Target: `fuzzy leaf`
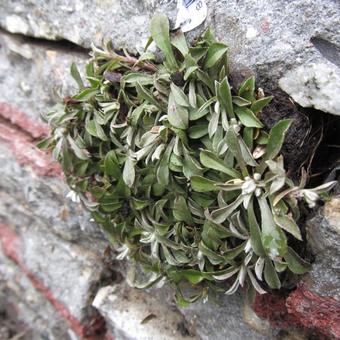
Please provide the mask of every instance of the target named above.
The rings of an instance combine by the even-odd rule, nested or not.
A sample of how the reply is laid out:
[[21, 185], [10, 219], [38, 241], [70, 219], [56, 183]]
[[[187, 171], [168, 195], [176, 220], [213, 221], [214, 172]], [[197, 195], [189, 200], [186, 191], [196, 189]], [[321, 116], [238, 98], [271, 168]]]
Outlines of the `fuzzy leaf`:
[[181, 53], [184, 58], [189, 52], [189, 50], [186, 39], [183, 32], [180, 30], [173, 35], [173, 36], [171, 40], [172, 45], [178, 49]]
[[261, 215], [262, 239], [262, 243], [268, 255], [273, 259], [279, 256], [284, 256], [287, 250], [287, 241], [285, 235], [280, 228], [277, 227], [273, 217], [272, 211], [268, 205], [266, 197], [261, 196], [258, 201], [260, 207]]
[[211, 216], [212, 220], [216, 223], [222, 223], [241, 205], [243, 201], [243, 197], [240, 195], [237, 199], [230, 204], [226, 206], [213, 211], [211, 214]]
[[194, 191], [199, 192], [203, 192], [218, 191], [219, 189], [215, 184], [217, 183], [207, 178], [205, 178], [201, 176], [192, 176], [190, 180], [191, 180], [191, 186]]
[[225, 77], [219, 86], [217, 95], [218, 99], [222, 106], [226, 111], [228, 116], [230, 117], [234, 117], [233, 105], [232, 101], [231, 90], [227, 77]]
[[182, 221], [187, 223], [190, 225], [194, 224], [193, 223], [193, 220], [189, 209], [187, 205], [186, 199], [182, 196], [177, 196], [174, 202], [174, 206], [173, 213], [174, 216], [177, 221]]
[[171, 93], [169, 97], [168, 108], [168, 119], [171, 125], [179, 129], [183, 129], [183, 130], [187, 129], [189, 122], [189, 116], [188, 111], [186, 108], [179, 105], [176, 102], [173, 94]]
[[238, 178], [241, 176], [240, 175], [237, 171], [226, 166], [225, 162], [222, 160], [212, 152], [207, 150], [202, 150], [200, 153], [200, 160], [202, 164], [208, 168], [223, 172], [224, 173], [234, 178]]
[[237, 107], [236, 109], [235, 107], [235, 112], [238, 117], [243, 125], [247, 127], [261, 128], [264, 126], [263, 125], [260, 121], [250, 109], [243, 107]]
[[209, 48], [205, 59], [204, 68], [210, 68], [214, 66], [223, 56], [226, 52], [227, 52], [228, 48], [225, 44], [219, 43], [213, 43]]
[[295, 222], [290, 216], [286, 215], [274, 215], [274, 220], [276, 224], [299, 240], [302, 241], [302, 238], [300, 230], [298, 226]]
[[189, 128], [189, 137], [192, 139], [199, 139], [204, 136], [208, 134], [208, 128], [206, 124], [201, 124], [203, 125], [195, 125]]
[[292, 123], [292, 119], [285, 119], [280, 121], [272, 128], [270, 132], [265, 155], [265, 160], [269, 160], [275, 158], [281, 150], [285, 135], [289, 128]]
[[114, 151], [112, 150], [106, 154], [104, 162], [105, 174], [108, 176], [112, 176], [116, 179], [118, 180], [120, 178], [121, 174], [120, 168], [116, 161], [118, 161]]
[[237, 95], [247, 100], [252, 102], [254, 100], [255, 84], [255, 78], [256, 77], [252, 76], [247, 79], [241, 84]]
[[82, 80], [81, 76], [75, 63], [72, 63], [71, 66], [70, 72], [72, 76], [78, 85], [78, 86], [80, 90], [84, 88], [84, 84]]
[[272, 96], [268, 96], [270, 97], [265, 97], [258, 100], [252, 103], [251, 107], [250, 109], [256, 114], [262, 111], [262, 109], [270, 103], [273, 98]]
[[97, 89], [91, 88], [85, 88], [85, 89], [81, 91], [78, 95], [74, 96], [73, 98], [78, 101], [86, 101], [95, 96], [97, 92]]
[[143, 73], [132, 72], [122, 77], [123, 82], [130, 84], [136, 84], [138, 83], [142, 85], [149, 85], [153, 84], [153, 78], [151, 75]]
[[181, 88], [172, 83], [171, 83], [170, 87], [175, 103], [181, 106], [188, 107], [189, 105], [188, 99], [187, 97]]
[[304, 274], [309, 271], [310, 271], [311, 267], [311, 265], [300, 257], [292, 248], [288, 247], [287, 253], [284, 257], [288, 265], [288, 267], [293, 273], [300, 274]]
[[252, 247], [254, 251], [258, 256], [265, 257], [266, 255], [265, 251], [262, 244], [261, 237], [261, 231], [256, 218], [253, 205], [253, 200], [251, 200], [247, 210], [248, 215], [248, 219], [250, 234], [251, 241]]
[[266, 260], [265, 258], [264, 276], [265, 280], [269, 286], [271, 288], [276, 289], [280, 289], [281, 287], [281, 283], [279, 278], [273, 265], [271, 260], [267, 258]]
[[123, 173], [123, 179], [126, 185], [131, 188], [133, 186], [135, 179], [135, 162], [131, 157], [127, 157], [126, 161], [125, 162]]
[[177, 68], [177, 63], [175, 58], [173, 52], [171, 45], [169, 31], [169, 21], [167, 17], [163, 14], [157, 14], [151, 19], [150, 28], [151, 35], [158, 48], [164, 53], [165, 57], [169, 64], [173, 68]]

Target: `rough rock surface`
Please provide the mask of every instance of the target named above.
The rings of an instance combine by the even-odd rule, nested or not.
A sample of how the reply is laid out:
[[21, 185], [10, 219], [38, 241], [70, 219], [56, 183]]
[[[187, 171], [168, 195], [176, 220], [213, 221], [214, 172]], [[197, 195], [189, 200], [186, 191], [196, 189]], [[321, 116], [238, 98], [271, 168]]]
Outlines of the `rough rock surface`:
[[164, 301], [159, 299], [159, 296], [142, 291], [130, 288], [124, 284], [102, 287], [98, 292], [93, 302], [93, 304], [109, 322], [114, 338], [120, 339], [143, 340], [154, 340], [159, 339], [170, 340], [174, 339], [183, 340], [196, 340], [200, 338], [192, 334], [187, 330], [184, 319], [175, 306], [171, 306]]
[[[116, 48], [127, 48], [133, 52], [141, 49], [148, 36], [148, 22], [154, 11], [164, 11], [173, 20], [176, 14], [176, 1], [135, 0], [75, 1], [4, 1], [0, 2], [0, 56], [0, 162], [1, 166], [0, 189], [0, 317], [12, 318], [12, 324], [17, 325], [17, 334], [10, 333], [0, 324], [0, 339], [15, 335], [37, 339], [113, 339], [153, 339], [179, 339], [277, 339], [277, 331], [270, 328], [309, 329], [314, 337], [340, 338], [339, 283], [339, 199], [332, 200], [308, 224], [308, 234], [316, 256], [312, 272], [305, 277], [303, 283], [286, 297], [272, 295], [258, 296], [254, 307], [259, 316], [269, 320], [262, 322], [245, 310], [240, 296], [226, 297], [180, 309], [174, 306], [172, 293], [166, 289], [139, 292], [131, 289], [113, 272], [115, 264], [105, 259], [105, 250], [108, 244], [98, 227], [89, 221], [89, 215], [78, 205], [65, 198], [68, 188], [63, 182], [60, 168], [52, 162], [49, 155], [36, 149], [35, 142], [49, 133], [46, 125], [41, 123], [39, 116], [58, 101], [57, 91], [65, 95], [72, 93], [73, 82], [67, 74], [72, 60], [82, 67], [87, 57], [87, 49], [93, 41], [99, 45], [103, 39], [112, 39]], [[260, 84], [265, 88], [274, 89], [279, 85], [302, 106], [312, 106], [323, 111], [338, 114], [340, 110], [339, 97], [334, 94], [339, 85], [340, 8], [337, 0], [275, 0], [270, 2], [249, 0], [207, 0], [209, 11], [207, 22], [189, 35], [194, 38], [209, 24], [215, 29], [218, 38], [228, 43], [230, 47], [231, 70], [246, 74], [251, 70], [258, 73]], [[262, 333], [255, 332], [242, 322], [244, 317], [248, 323]], [[22, 34], [17, 36], [7, 32]]]
[[[87, 54], [63, 49], [56, 43], [43, 43], [2, 33], [0, 37], [0, 77], [0, 161], [1, 165], [0, 190], [0, 297], [5, 295], [3, 313], [12, 319], [12, 323], [19, 324], [16, 335], [26, 332], [23, 336], [36, 339], [94, 339], [98, 333], [100, 339], [139, 339], [142, 333], [145, 339], [150, 339], [149, 334], [154, 334], [153, 339], [204, 339], [210, 331], [216, 333], [216, 324], [202, 326], [206, 317], [198, 310], [196, 314], [201, 313], [202, 322], [196, 323], [193, 317], [187, 317], [163, 296], [134, 291], [122, 282], [106, 295], [108, 285], [116, 285], [115, 281], [122, 276], [113, 272], [117, 266], [106, 260], [104, 254], [108, 244], [98, 227], [90, 221], [90, 216], [77, 204], [65, 197], [69, 189], [64, 183], [59, 167], [52, 162], [50, 155], [36, 149], [35, 142], [48, 134], [48, 129], [39, 119], [39, 115], [56, 103], [54, 88], [62, 86], [64, 94], [69, 94], [73, 85], [70, 76], [65, 76], [72, 61], [82, 64]], [[237, 297], [233, 303], [233, 313], [239, 317], [233, 317], [222, 326], [224, 336], [236, 339], [242, 335], [254, 339], [260, 339], [256, 332], [242, 322], [242, 301]], [[148, 310], [158, 315], [156, 319], [140, 324], [148, 315]], [[217, 315], [211, 309], [211, 319], [218, 319]], [[1, 329], [11, 335], [9, 327]], [[168, 323], [170, 316], [174, 323]], [[16, 313], [10, 313], [14, 307]]]
[[299, 329], [304, 328], [305, 332], [312, 338], [340, 339], [340, 335], [340, 257], [339, 251], [340, 237], [340, 197], [334, 197], [313, 217], [308, 220], [306, 224], [309, 243], [315, 256], [312, 270], [304, 276], [298, 287], [285, 297], [277, 295], [265, 296], [257, 296], [254, 306], [255, 312], [263, 318], [268, 319], [272, 326], [287, 329]]
[[[340, 99], [338, 95], [340, 91], [340, 67], [328, 62], [323, 63], [308, 63], [298, 67], [289, 72], [280, 79], [279, 83], [282, 89], [286, 92], [297, 102], [304, 107], [313, 107], [318, 110], [325, 111], [335, 114], [340, 115]], [[338, 57], [340, 60], [340, 53]]]
[[311, 291], [319, 295], [333, 297], [340, 301], [340, 222], [340, 197], [334, 197], [329, 203], [328, 201], [321, 212], [307, 222], [307, 230], [309, 242], [316, 257], [315, 263], [313, 265], [313, 271], [309, 273], [304, 282]]
[[[339, 101], [331, 95], [337, 86], [339, 80], [340, 40], [338, 29], [340, 22], [340, 8], [337, 0], [275, 0], [270, 2], [247, 0], [243, 1], [233, 0], [207, 0], [209, 12], [205, 24], [190, 34], [195, 37], [209, 24], [216, 32], [218, 38], [228, 43], [230, 47], [230, 57], [232, 68], [238, 70], [250, 67], [258, 72], [265, 82], [270, 81], [275, 87], [279, 78], [284, 77], [281, 83], [284, 90], [303, 106], [311, 106], [331, 113], [340, 114]], [[66, 39], [84, 47], [89, 47], [92, 42], [99, 44], [104, 40], [112, 39], [117, 48], [126, 48], [133, 52], [142, 49], [148, 36], [148, 21], [155, 11], [163, 11], [174, 21], [176, 14], [176, 2], [168, 0], [159, 1], [149, 0], [137, 1], [119, 0], [91, 1], [50, 1], [3, 1], [0, 5], [0, 26], [11, 32], [49, 39]], [[306, 73], [312, 78], [312, 70], [317, 77], [316, 81], [302, 82], [295, 74]], [[322, 82], [322, 91], [315, 91], [315, 87]], [[329, 76], [319, 74], [326, 69]]]

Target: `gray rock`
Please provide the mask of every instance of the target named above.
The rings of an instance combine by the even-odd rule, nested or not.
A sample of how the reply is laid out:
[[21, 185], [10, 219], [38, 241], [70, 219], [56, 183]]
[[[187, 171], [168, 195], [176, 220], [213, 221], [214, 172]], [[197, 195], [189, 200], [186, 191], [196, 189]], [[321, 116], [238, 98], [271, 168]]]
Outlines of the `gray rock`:
[[9, 35], [2, 32], [0, 34], [0, 102], [6, 102], [19, 108], [32, 118], [39, 121], [40, 115], [49, 111], [53, 105], [60, 101], [63, 96], [74, 94], [75, 83], [69, 74], [70, 67], [72, 62], [76, 62], [81, 70], [84, 66], [88, 54], [66, 49], [56, 43], [48, 43], [44, 44], [37, 42], [32, 42], [24, 38]]
[[93, 302], [93, 306], [97, 308], [106, 319], [108, 324], [112, 330], [114, 337], [118, 339], [141, 340], [173, 340], [175, 339], [182, 340], [199, 339], [187, 333], [184, 325], [184, 317], [177, 311], [175, 307], [167, 304], [165, 300], [161, 300], [154, 292], [150, 293], [131, 288], [124, 284], [102, 287], [98, 292]]
[[106, 269], [99, 256], [80, 244], [69, 243], [64, 241], [50, 233], [39, 230], [35, 230], [32, 226], [21, 234], [23, 245], [23, 249], [22, 256], [26, 265], [44, 284], [52, 293], [55, 298], [61, 303], [66, 306], [71, 315], [81, 322], [88, 320], [91, 315], [91, 311], [89, 307], [89, 303], [95, 293], [101, 277]]
[[[106, 319], [108, 327], [118, 339], [167, 339], [196, 338], [213, 340], [226, 339], [271, 339], [273, 335], [268, 323], [261, 323], [244, 309], [241, 296], [223, 297], [205, 303], [201, 302], [180, 310], [173, 303], [172, 293], [166, 288], [144, 292], [133, 290], [124, 283], [112, 287], [112, 277], [109, 286], [100, 288], [108, 264], [100, 257], [107, 245], [98, 227], [89, 221], [89, 214], [64, 197], [69, 188], [58, 178], [46, 178], [36, 175], [29, 166], [20, 166], [7, 145], [0, 144], [1, 175], [0, 180], [0, 222], [14, 225], [23, 242], [22, 253], [26, 265], [78, 319], [83, 320], [95, 313], [91, 305], [94, 297], [93, 304]], [[48, 111], [59, 99], [54, 92], [61, 88], [62, 96], [71, 94], [75, 87], [68, 70], [73, 60], [82, 68], [87, 58], [87, 53], [59, 39], [65, 39], [86, 48], [93, 42], [100, 45], [103, 40], [112, 39], [116, 48], [126, 48], [132, 52], [140, 51], [148, 38], [148, 21], [155, 11], [163, 11], [174, 21], [176, 10], [176, 1], [135, 0], [75, 1], [15, 1], [3, 0], [0, 4], [0, 25], [7, 31], [55, 41], [51, 42], [15, 36], [0, 32], [0, 101], [16, 106], [37, 122], [41, 113]], [[335, 92], [339, 87], [339, 57], [340, 37], [338, 33], [340, 10], [337, 0], [275, 0], [270, 2], [227, 0], [208, 0], [209, 14], [206, 23], [189, 34], [190, 38], [197, 36], [209, 25], [215, 29], [217, 37], [229, 44], [231, 71], [251, 70], [257, 72], [261, 86], [265, 88], [275, 88], [279, 85], [301, 105], [314, 107], [327, 112], [339, 114], [339, 99]], [[3, 295], [9, 292], [5, 303], [15, 305], [22, 319], [32, 330], [34, 339], [75, 339], [74, 334], [46, 300], [16, 266], [4, 256], [0, 249], [0, 289]], [[308, 222], [308, 231], [316, 256], [313, 270], [306, 278], [306, 282], [316, 294], [339, 296], [339, 199], [327, 204], [324, 211]], [[248, 323], [264, 334], [259, 334], [249, 328], [243, 321], [244, 315]], [[141, 325], [142, 319], [152, 314], [158, 316]], [[184, 337], [186, 332], [193, 335]]]
[[[152, 288], [147, 291], [134, 290], [123, 283], [118, 285], [104, 287], [99, 290], [93, 302], [93, 306], [97, 308], [107, 321], [113, 331], [116, 338], [121, 339], [141, 340], [166, 339], [185, 339], [222, 340], [226, 339], [235, 340], [245, 338], [254, 340], [267, 339], [273, 339], [273, 332], [267, 323], [256, 320], [256, 328], [261, 334], [248, 327], [244, 320], [244, 308], [241, 294], [229, 297], [223, 296], [205, 303], [201, 301], [180, 309], [175, 303], [173, 290], [168, 285], [161, 288]], [[141, 323], [146, 317], [153, 315], [147, 323]]]
[[309, 242], [313, 251], [316, 256], [315, 262], [311, 271], [304, 280], [310, 290], [321, 296], [330, 296], [334, 298], [340, 299], [340, 197], [334, 197], [331, 201], [326, 203], [326, 204], [318, 214], [307, 222], [307, 233]]
[[285, 76], [280, 79], [279, 83], [280, 87], [294, 99], [299, 104], [304, 107], [313, 107], [316, 109], [334, 114], [340, 115], [340, 98], [338, 94], [340, 93], [340, 68], [337, 66], [328, 62], [323, 63], [311, 63], [300, 66], [293, 70], [288, 72]]
[[[326, 89], [338, 87], [339, 77], [338, 72], [330, 74], [328, 61], [339, 67], [340, 36], [337, 31], [340, 24], [340, 8], [337, 0], [275, 0], [270, 2], [226, 0], [207, 0], [209, 11], [206, 23], [189, 34], [192, 38], [201, 33], [209, 25], [215, 30], [218, 38], [228, 43], [230, 50], [231, 69], [236, 71], [249, 67], [257, 72], [262, 85], [277, 87], [279, 79], [286, 76], [289, 71], [305, 74], [311, 64], [327, 66], [327, 78], [324, 74], [320, 78], [320, 66], [316, 67], [317, 83], [323, 82], [321, 91], [314, 92], [315, 85], [303, 82], [290, 74], [281, 83], [284, 90], [303, 106], [312, 106], [331, 113], [339, 113], [339, 101]], [[90, 0], [82, 1], [46, 1], [31, 2], [9, 1], [2, 1], [0, 8], [0, 24], [5, 30], [50, 39], [58, 39], [63, 38], [85, 47], [89, 47], [91, 43], [101, 44], [103, 40], [112, 39], [116, 48], [126, 48], [132, 52], [140, 51], [144, 45], [149, 34], [148, 25], [150, 17], [159, 10], [167, 14], [173, 23], [176, 15], [176, 1], [146, 1], [110, 0], [95, 2]], [[288, 88], [287, 81], [291, 78], [292, 89]]]
[[[15, 330], [17, 334], [22, 334], [24, 339], [32, 339], [43, 340], [47, 338], [52, 340], [65, 339], [69, 339], [68, 334], [69, 328], [67, 324], [55, 311], [52, 305], [36, 289], [32, 283], [22, 271], [10, 260], [3, 255], [0, 242], [0, 296], [1, 310], [8, 317], [15, 318], [18, 327]], [[7, 339], [5, 336], [0, 339]]]
[[38, 177], [28, 166], [24, 167], [20, 166], [6, 145], [0, 144], [0, 158], [2, 173], [0, 180], [0, 198], [2, 202], [0, 206], [0, 219], [17, 226], [20, 232], [20, 227], [34, 225], [43, 229], [48, 229], [48, 233], [53, 232], [64, 239], [70, 241], [81, 240], [95, 246], [97, 242], [90, 242], [88, 238], [97, 239], [98, 249], [102, 248], [103, 235], [99, 227], [90, 221], [90, 214], [82, 209], [80, 205], [72, 202], [65, 196], [69, 190], [65, 184], [61, 179]]
[[[245, 339], [253, 340], [268, 339], [272, 339], [271, 330], [266, 326], [261, 325], [261, 330], [262, 334], [256, 332], [247, 325], [244, 320], [244, 301], [240, 293], [230, 296], [222, 295], [205, 303], [201, 301], [191, 305], [186, 308], [181, 310], [189, 324], [193, 324], [197, 332], [202, 340], [221, 340], [228, 339], [232, 340]], [[259, 330], [258, 324], [255, 329]]]

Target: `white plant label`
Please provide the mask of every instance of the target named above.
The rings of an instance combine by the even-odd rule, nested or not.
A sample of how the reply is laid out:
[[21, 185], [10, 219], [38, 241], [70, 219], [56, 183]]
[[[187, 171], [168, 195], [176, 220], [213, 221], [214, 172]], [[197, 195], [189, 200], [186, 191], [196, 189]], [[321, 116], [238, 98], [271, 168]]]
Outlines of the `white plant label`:
[[178, 10], [176, 24], [176, 28], [181, 28], [183, 32], [187, 32], [195, 28], [204, 22], [207, 16], [207, 6], [205, 0], [178, 0], [177, 6]]

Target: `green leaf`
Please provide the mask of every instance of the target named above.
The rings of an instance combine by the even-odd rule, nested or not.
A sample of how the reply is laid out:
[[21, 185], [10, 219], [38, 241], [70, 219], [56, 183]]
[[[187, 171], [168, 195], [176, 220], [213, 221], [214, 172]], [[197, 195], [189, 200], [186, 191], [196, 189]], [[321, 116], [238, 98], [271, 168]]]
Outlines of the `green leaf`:
[[224, 161], [222, 160], [212, 152], [207, 150], [201, 150], [200, 155], [200, 162], [205, 166], [210, 169], [212, 169], [223, 172], [233, 178], [239, 178], [240, 174], [234, 169], [227, 167]]
[[154, 105], [161, 110], [163, 109], [161, 104], [157, 101], [151, 93], [140, 84], [137, 81], [136, 88], [137, 90], [139, 95], [145, 100]]
[[189, 50], [186, 39], [183, 32], [180, 30], [179, 30], [174, 34], [173, 35], [171, 41], [172, 45], [178, 49], [181, 53], [184, 58], [189, 52]]
[[218, 112], [214, 112], [211, 114], [211, 118], [208, 125], [208, 130], [209, 138], [212, 138], [215, 134], [218, 128], [219, 119], [220, 115]]
[[187, 69], [184, 75], [184, 79], [185, 81], [189, 79], [189, 77], [200, 67], [196, 66], [192, 66], [188, 68]]
[[167, 17], [163, 14], [157, 14], [151, 19], [150, 28], [151, 35], [158, 48], [163, 52], [165, 57], [171, 68], [175, 69], [177, 68], [177, 64], [171, 45], [169, 31], [169, 21]]
[[286, 261], [289, 269], [294, 273], [299, 274], [304, 274], [311, 270], [311, 265], [300, 257], [292, 248], [288, 247], [287, 253], [284, 257], [285, 261]]
[[257, 221], [256, 216], [254, 211], [253, 200], [251, 200], [248, 207], [247, 211], [248, 215], [248, 220], [250, 235], [252, 248], [257, 255], [265, 258], [266, 254], [262, 244], [261, 237], [261, 231]]
[[177, 86], [173, 83], [172, 82], [170, 86], [172, 94], [176, 103], [181, 106], [188, 107], [189, 105], [188, 98], [180, 87]]
[[240, 166], [243, 176], [247, 176], [248, 175], [248, 171], [246, 167], [246, 163], [244, 159], [239, 141], [239, 139], [236, 133], [233, 128], [234, 127], [230, 127], [227, 132], [226, 136], [226, 140], [229, 147], [229, 149], [236, 159], [239, 166]]
[[275, 124], [273, 128], [272, 128], [270, 132], [265, 154], [264, 159], [265, 160], [270, 160], [276, 157], [280, 151], [282, 147], [284, 141], [285, 135], [289, 128], [292, 123], [292, 119], [284, 119]]
[[187, 179], [189, 179], [193, 176], [200, 175], [202, 175], [202, 169], [195, 159], [188, 154], [185, 154], [183, 161], [183, 165], [182, 169], [183, 173]]
[[290, 216], [286, 215], [274, 215], [274, 220], [276, 224], [299, 240], [302, 241], [302, 238], [300, 230], [298, 226], [295, 222]]
[[221, 190], [216, 186], [216, 182], [204, 177], [200, 176], [192, 176], [190, 180], [191, 180], [191, 186], [194, 191], [199, 192], [205, 192], [216, 191]]
[[233, 96], [232, 99], [233, 103], [238, 106], [241, 107], [250, 106], [251, 104], [251, 102], [241, 97], [237, 96]]
[[169, 183], [169, 162], [170, 158], [174, 145], [175, 140], [174, 137], [168, 145], [162, 157], [158, 166], [156, 175], [158, 183], [163, 186], [167, 186]]
[[141, 118], [143, 113], [144, 113], [145, 108], [145, 104], [142, 104], [133, 110], [131, 115], [130, 120], [132, 126], [136, 127]]
[[83, 90], [80, 93], [73, 97], [75, 100], [80, 101], [87, 101], [96, 95], [97, 91], [97, 89], [91, 88], [87, 88]]
[[214, 66], [223, 56], [226, 52], [227, 52], [228, 48], [225, 44], [219, 43], [214, 43], [210, 45], [210, 46], [207, 53], [204, 64], [204, 68], [210, 68]]
[[168, 107], [168, 119], [171, 125], [179, 129], [183, 129], [183, 130], [187, 129], [187, 128], [189, 124], [189, 116], [188, 111], [186, 108], [181, 106], [176, 103], [173, 93], [172, 92], [169, 96]]
[[256, 114], [262, 111], [262, 109], [270, 103], [273, 98], [272, 96], [268, 96], [270, 97], [265, 97], [258, 100], [252, 103], [251, 107], [250, 109]]
[[78, 86], [81, 91], [84, 87], [84, 84], [82, 80], [81, 76], [75, 63], [72, 63], [71, 65], [70, 72], [72, 76], [78, 85]]
[[204, 254], [208, 258], [211, 263], [215, 265], [220, 264], [226, 262], [224, 258], [219, 254], [210, 249], [207, 245], [205, 245], [203, 241], [201, 241], [198, 247], [202, 254]]
[[200, 125], [195, 125], [189, 128], [188, 133], [190, 138], [193, 139], [199, 139], [204, 136], [208, 134], [208, 128], [206, 124], [202, 124]]
[[238, 117], [243, 125], [247, 127], [262, 128], [263, 128], [263, 124], [261, 122], [250, 109], [243, 107], [236, 107], [235, 110], [235, 112]]
[[97, 120], [90, 120], [86, 122], [85, 128], [87, 132], [91, 135], [100, 139], [104, 141], [107, 141], [108, 139], [103, 129], [96, 121]]
[[115, 152], [112, 150], [106, 154], [104, 161], [104, 165], [105, 173], [107, 176], [111, 176], [118, 180], [121, 176], [121, 173], [117, 158]]
[[258, 198], [261, 214], [262, 239], [262, 241], [264, 248], [269, 256], [274, 259], [279, 256], [283, 257], [286, 253], [287, 249], [287, 240], [284, 234], [281, 229], [277, 227], [273, 217], [272, 211], [268, 205], [267, 200], [263, 195]]
[[127, 157], [127, 158], [125, 161], [123, 173], [123, 179], [126, 185], [131, 188], [133, 186], [135, 179], [135, 162], [131, 157]]
[[205, 277], [200, 271], [191, 269], [186, 269], [188, 270], [172, 270], [168, 272], [169, 278], [171, 281], [178, 283], [183, 279], [184, 279], [195, 285], [199, 283], [206, 278]]
[[89, 152], [85, 149], [83, 149], [78, 146], [70, 135], [67, 136], [67, 141], [68, 141], [71, 148], [74, 153], [77, 157], [78, 158], [84, 160], [88, 160], [89, 158]]
[[148, 200], [143, 200], [135, 198], [132, 198], [131, 201], [132, 207], [137, 210], [142, 210], [146, 207], [150, 205], [150, 201]]
[[122, 81], [129, 84], [136, 84], [138, 83], [142, 85], [149, 85], [153, 84], [154, 80], [153, 81], [153, 76], [149, 75], [150, 74], [132, 72], [132, 73], [127, 74], [122, 77]]
[[252, 102], [254, 100], [255, 96], [254, 97], [255, 87], [255, 78], [256, 77], [252, 76], [247, 79], [241, 84], [237, 95], [247, 100]]
[[40, 149], [45, 150], [43, 149], [48, 149], [51, 145], [53, 143], [53, 139], [52, 137], [48, 137], [48, 138], [43, 139], [39, 141], [36, 145], [37, 148]]
[[228, 116], [230, 117], [234, 117], [233, 105], [232, 101], [231, 90], [227, 77], [226, 76], [218, 87], [217, 95], [218, 99], [221, 104], [222, 108], [226, 110]]
[[277, 273], [270, 259], [266, 258], [265, 260], [264, 275], [265, 280], [271, 289], [280, 289], [281, 287], [281, 283]]
[[197, 120], [205, 116], [209, 111], [208, 109], [210, 105], [211, 105], [217, 100], [215, 99], [217, 98], [213, 97], [208, 100], [197, 110], [191, 110], [190, 113], [190, 120], [193, 121]]
[[216, 210], [215, 210], [211, 213], [211, 217], [214, 222], [217, 223], [222, 223], [242, 204], [243, 200], [243, 198], [241, 194], [237, 199], [230, 204]]
[[196, 72], [196, 74], [199, 80], [205, 84], [210, 90], [213, 94], [215, 90], [214, 87], [214, 83], [211, 77], [205, 72], [200, 69], [199, 68]]
[[155, 57], [154, 53], [150, 52], [143, 52], [138, 59], [138, 63], [142, 62], [143, 61], [154, 61], [156, 57]]
[[189, 209], [187, 205], [186, 199], [182, 196], [177, 196], [174, 202], [173, 214], [176, 220], [185, 222], [191, 225], [193, 224], [193, 220]]

